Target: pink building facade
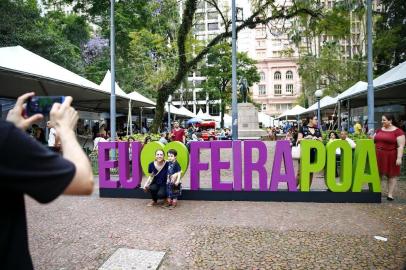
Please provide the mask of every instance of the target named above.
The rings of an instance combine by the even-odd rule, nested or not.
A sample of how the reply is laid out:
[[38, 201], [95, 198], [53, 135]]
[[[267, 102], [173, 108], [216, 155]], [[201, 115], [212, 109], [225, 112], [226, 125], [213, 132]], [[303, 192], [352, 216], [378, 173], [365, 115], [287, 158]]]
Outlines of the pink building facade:
[[291, 57], [287, 58], [279, 57], [281, 58], [274, 58], [258, 59], [257, 67], [260, 74], [261, 80], [252, 87], [253, 91], [252, 95], [253, 101], [261, 105], [261, 111], [271, 116], [278, 116], [285, 111], [294, 107], [301, 92], [301, 84], [298, 71], [297, 59]]

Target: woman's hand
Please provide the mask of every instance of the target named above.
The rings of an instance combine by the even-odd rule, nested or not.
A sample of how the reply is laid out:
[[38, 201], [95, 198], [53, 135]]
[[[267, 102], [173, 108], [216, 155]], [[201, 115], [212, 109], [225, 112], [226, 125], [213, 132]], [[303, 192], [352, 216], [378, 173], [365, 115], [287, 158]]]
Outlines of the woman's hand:
[[34, 123], [37, 122], [43, 118], [43, 114], [36, 114], [28, 118], [23, 117], [23, 114], [25, 103], [28, 99], [35, 95], [35, 94], [36, 93], [32, 92], [31, 93], [27, 93], [19, 97], [16, 102], [14, 108], [10, 110], [7, 116], [6, 120], [13, 123], [18, 128], [24, 131]]
[[402, 158], [397, 158], [396, 160], [396, 164], [397, 166], [401, 166], [402, 162]]

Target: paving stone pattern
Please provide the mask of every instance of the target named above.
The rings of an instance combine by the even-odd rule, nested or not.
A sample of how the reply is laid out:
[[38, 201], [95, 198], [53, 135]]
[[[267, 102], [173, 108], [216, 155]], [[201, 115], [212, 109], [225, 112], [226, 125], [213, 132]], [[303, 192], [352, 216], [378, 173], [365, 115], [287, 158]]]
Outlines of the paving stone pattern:
[[[404, 269], [406, 259], [406, 181], [399, 181], [395, 202], [388, 202], [383, 198], [383, 204], [344, 204], [312, 203], [256, 202], [227, 202], [181, 201], [176, 209], [170, 210], [159, 207], [147, 207], [148, 200], [99, 198], [97, 190], [91, 197], [80, 197], [62, 196], [50, 204], [42, 205], [27, 197], [27, 210], [30, 248], [35, 268], [39, 270], [58, 269], [99, 269], [118, 248], [125, 248], [167, 252], [159, 269]], [[323, 175], [314, 178], [313, 187], [325, 189]], [[209, 173], [202, 173], [202, 187], [210, 186]], [[388, 238], [387, 242], [376, 240], [373, 236], [382, 236]], [[382, 181], [383, 197], [386, 193], [386, 181]], [[232, 177], [230, 173], [224, 172], [225, 177]]]

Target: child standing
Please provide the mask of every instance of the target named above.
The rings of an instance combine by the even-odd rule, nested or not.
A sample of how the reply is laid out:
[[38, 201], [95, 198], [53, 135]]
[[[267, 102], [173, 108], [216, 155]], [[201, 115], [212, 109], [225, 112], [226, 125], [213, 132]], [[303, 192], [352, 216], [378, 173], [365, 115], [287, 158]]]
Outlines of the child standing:
[[177, 151], [174, 149], [170, 149], [168, 152], [168, 169], [167, 184], [168, 206], [171, 209], [176, 207], [178, 198], [181, 194], [181, 168], [178, 162], [177, 161]]

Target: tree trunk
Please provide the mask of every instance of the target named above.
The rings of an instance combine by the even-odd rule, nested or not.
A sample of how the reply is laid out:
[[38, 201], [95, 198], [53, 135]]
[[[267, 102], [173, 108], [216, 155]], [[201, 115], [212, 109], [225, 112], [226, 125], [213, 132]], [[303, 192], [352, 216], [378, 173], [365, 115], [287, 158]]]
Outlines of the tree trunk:
[[223, 130], [224, 128], [224, 119], [225, 103], [222, 101], [224, 100], [221, 100], [220, 109], [221, 110], [220, 113], [220, 126]]

